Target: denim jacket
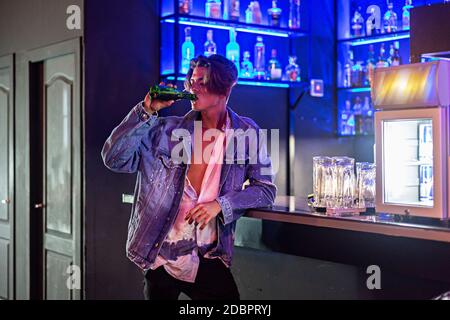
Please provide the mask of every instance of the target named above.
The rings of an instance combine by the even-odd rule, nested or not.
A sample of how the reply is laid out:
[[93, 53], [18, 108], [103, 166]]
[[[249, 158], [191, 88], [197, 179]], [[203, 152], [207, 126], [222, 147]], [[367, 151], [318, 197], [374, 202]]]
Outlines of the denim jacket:
[[[191, 150], [187, 145], [190, 137], [184, 136], [182, 140], [174, 138], [174, 132], [185, 132], [193, 136], [195, 120], [200, 120], [200, 112], [191, 110], [183, 117], [172, 116], [162, 117], [147, 114], [140, 101], [113, 131], [104, 144], [101, 154], [105, 165], [114, 172], [125, 173], [138, 173], [134, 194], [134, 202], [128, 228], [127, 257], [143, 270], [147, 270], [157, 257], [160, 247], [175, 221], [184, 188], [185, 179], [189, 166]], [[217, 244], [210, 256], [220, 258], [227, 266], [231, 266], [236, 221], [248, 208], [263, 207], [273, 205], [277, 189], [273, 182], [273, 176], [270, 158], [266, 157], [265, 161], [253, 161], [252, 154], [249, 150], [250, 144], [247, 138], [244, 150], [236, 147], [225, 155], [221, 171], [218, 201], [222, 210], [216, 219], [218, 236]], [[240, 117], [227, 106], [233, 131], [241, 133], [250, 128], [259, 132], [259, 128], [250, 118]], [[175, 161], [171, 155], [174, 148], [180, 145], [181, 140], [183, 144], [183, 149], [188, 156], [188, 161]], [[243, 184], [248, 179], [249, 184], [243, 189]], [[264, 143], [260, 148], [267, 148]]]

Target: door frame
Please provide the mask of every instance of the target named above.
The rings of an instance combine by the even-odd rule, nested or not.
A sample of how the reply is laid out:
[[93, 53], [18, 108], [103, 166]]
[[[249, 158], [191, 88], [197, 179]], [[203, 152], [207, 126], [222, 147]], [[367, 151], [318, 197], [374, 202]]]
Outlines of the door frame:
[[[11, 54], [0, 57], [0, 68], [6, 67], [10, 67], [10, 74], [9, 103], [8, 122], [9, 126], [8, 139], [7, 143], [8, 145], [8, 198], [9, 201], [7, 209], [9, 224], [9, 230], [0, 230], [2, 232], [9, 233], [9, 259], [8, 292], [8, 299], [15, 299], [15, 197], [14, 190], [15, 192], [14, 181], [15, 183], [14, 174], [14, 134], [15, 128], [14, 124], [15, 114], [15, 66], [14, 62], [15, 58], [15, 54]], [[7, 200], [5, 199], [0, 199], [1, 200]]]
[[81, 290], [74, 290], [74, 299], [82, 299], [84, 295], [84, 254], [83, 249], [84, 193], [84, 176], [83, 137], [84, 119], [82, 91], [82, 36], [73, 39], [17, 54], [16, 65], [16, 81], [17, 89], [16, 101], [17, 105], [15, 123], [16, 130], [15, 143], [16, 164], [15, 168], [16, 182], [16, 194], [21, 196], [16, 205], [16, 234], [24, 235], [16, 238], [16, 293], [18, 299], [30, 299], [30, 280], [31, 276], [30, 257], [30, 216], [32, 212], [30, 196], [30, 128], [29, 124], [31, 120], [29, 111], [30, 101], [29, 79], [30, 69], [30, 63], [40, 62], [46, 59], [67, 54], [75, 54], [75, 75], [73, 93], [73, 119], [74, 137], [73, 144], [74, 158], [72, 175], [75, 187], [73, 195], [73, 226], [74, 242], [73, 246], [74, 258], [73, 263], [81, 268]]

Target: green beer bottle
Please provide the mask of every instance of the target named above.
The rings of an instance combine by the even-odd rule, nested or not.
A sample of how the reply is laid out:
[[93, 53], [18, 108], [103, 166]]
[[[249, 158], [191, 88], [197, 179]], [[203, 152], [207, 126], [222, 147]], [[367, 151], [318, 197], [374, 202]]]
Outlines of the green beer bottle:
[[152, 99], [165, 101], [176, 100], [186, 99], [189, 100], [197, 100], [197, 96], [194, 94], [187, 92], [183, 92], [176, 89], [172, 87], [153, 85], [150, 89], [150, 90], [149, 94]]

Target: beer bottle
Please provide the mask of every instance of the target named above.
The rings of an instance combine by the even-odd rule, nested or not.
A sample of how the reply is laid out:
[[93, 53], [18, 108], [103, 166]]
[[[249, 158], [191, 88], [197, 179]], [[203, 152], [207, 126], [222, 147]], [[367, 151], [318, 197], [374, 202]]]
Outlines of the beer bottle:
[[155, 85], [150, 88], [149, 96], [150, 94], [151, 99], [166, 101], [175, 100], [180, 100], [184, 99], [191, 100], [197, 100], [197, 96], [194, 94], [187, 92], [183, 92], [176, 89], [172, 87]]

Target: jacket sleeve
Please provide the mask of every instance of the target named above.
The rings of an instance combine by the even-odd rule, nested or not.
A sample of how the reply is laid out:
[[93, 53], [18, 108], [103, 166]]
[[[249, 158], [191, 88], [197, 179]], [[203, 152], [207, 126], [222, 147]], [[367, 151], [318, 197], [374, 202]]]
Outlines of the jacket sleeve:
[[[242, 216], [246, 209], [271, 206], [274, 203], [277, 191], [277, 187], [274, 183], [274, 178], [275, 178], [270, 157], [267, 155], [263, 161], [251, 161], [246, 167], [246, 174], [245, 178], [249, 180], [249, 184], [245, 189], [237, 191], [233, 190], [216, 199], [221, 206], [222, 212], [219, 217], [223, 224], [228, 224], [236, 220]], [[263, 145], [265, 154], [267, 154], [266, 150], [267, 146]]]
[[158, 121], [157, 115], [150, 115], [145, 112], [143, 105], [143, 101], [141, 101], [133, 108], [123, 120], [112, 132], [106, 141], [102, 149], [101, 154], [105, 166], [115, 172], [128, 173], [133, 173], [137, 171], [141, 155], [140, 147], [142, 138], [149, 133], [149, 131], [155, 127]]

